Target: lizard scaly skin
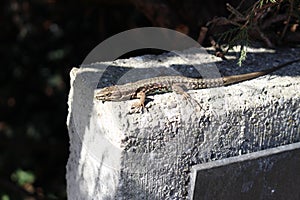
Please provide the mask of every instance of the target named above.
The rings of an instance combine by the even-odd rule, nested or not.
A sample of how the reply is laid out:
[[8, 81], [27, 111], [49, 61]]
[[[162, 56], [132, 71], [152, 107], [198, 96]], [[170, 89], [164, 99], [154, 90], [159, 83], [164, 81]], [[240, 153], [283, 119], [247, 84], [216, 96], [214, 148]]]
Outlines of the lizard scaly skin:
[[224, 86], [252, 79], [268, 74], [277, 70], [283, 67], [291, 64], [300, 61], [300, 59], [296, 59], [279, 65], [275, 67], [266, 70], [244, 74], [210, 79], [192, 78], [180, 76], [164, 76], [145, 79], [134, 82], [121, 85], [116, 85], [96, 90], [95, 97], [96, 99], [104, 101], [121, 101], [139, 98], [140, 102], [136, 106], [144, 106], [145, 96], [162, 93], [173, 92], [177, 86], [178, 87], [184, 86], [183, 87], [188, 90], [192, 90], [210, 88]]

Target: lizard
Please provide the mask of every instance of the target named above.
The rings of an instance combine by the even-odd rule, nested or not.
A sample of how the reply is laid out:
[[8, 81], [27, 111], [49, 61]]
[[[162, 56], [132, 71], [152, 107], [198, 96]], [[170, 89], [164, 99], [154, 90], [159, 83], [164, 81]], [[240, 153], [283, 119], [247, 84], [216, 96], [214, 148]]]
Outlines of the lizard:
[[134, 103], [132, 107], [144, 107], [146, 96], [155, 94], [173, 92], [182, 93], [186, 98], [190, 96], [184, 91], [183, 87], [187, 90], [193, 90], [225, 86], [238, 83], [243, 81], [250, 80], [262, 76], [266, 75], [280, 69], [281, 68], [300, 61], [300, 58], [299, 58], [276, 66], [265, 70], [250, 73], [228, 76], [217, 78], [193, 78], [181, 76], [162, 76], [145, 79], [134, 82], [124, 84], [120, 85], [115, 85], [95, 90], [95, 98], [104, 102], [107, 101], [123, 101], [133, 99], [139, 99], [139, 102]]

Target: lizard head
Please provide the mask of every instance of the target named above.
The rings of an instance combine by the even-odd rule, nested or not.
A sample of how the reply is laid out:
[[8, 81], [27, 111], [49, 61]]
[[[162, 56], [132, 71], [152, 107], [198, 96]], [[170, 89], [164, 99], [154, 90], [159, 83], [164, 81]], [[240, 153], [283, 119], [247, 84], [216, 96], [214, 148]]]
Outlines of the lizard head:
[[119, 90], [114, 86], [109, 86], [111, 87], [106, 87], [98, 90], [95, 94], [95, 98], [98, 100], [107, 101], [115, 101], [121, 98], [122, 95], [121, 94]]

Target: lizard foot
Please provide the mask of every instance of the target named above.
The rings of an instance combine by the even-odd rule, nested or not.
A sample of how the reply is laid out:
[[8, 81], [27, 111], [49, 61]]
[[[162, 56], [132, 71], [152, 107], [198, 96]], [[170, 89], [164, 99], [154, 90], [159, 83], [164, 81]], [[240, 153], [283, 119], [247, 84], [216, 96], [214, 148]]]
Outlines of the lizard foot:
[[134, 113], [139, 113], [139, 112], [143, 113], [144, 109], [146, 109], [148, 111], [146, 107], [145, 108], [145, 104], [146, 94], [145, 93], [141, 91], [142, 92], [137, 93], [137, 97], [139, 98], [139, 101], [132, 104], [131, 109], [133, 112]]

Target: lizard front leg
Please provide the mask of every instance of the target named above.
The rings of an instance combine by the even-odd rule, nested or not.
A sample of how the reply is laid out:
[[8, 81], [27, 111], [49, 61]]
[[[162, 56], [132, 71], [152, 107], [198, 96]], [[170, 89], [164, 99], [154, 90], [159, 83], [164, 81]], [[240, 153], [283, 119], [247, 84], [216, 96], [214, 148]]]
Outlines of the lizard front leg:
[[139, 101], [132, 104], [131, 109], [135, 109], [136, 111], [136, 112], [140, 110], [145, 108], [146, 93], [143, 91], [141, 91], [137, 93], [136, 96], [138, 99], [139, 97]]

